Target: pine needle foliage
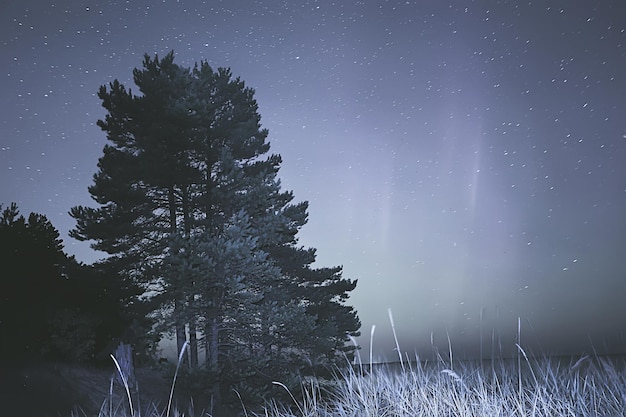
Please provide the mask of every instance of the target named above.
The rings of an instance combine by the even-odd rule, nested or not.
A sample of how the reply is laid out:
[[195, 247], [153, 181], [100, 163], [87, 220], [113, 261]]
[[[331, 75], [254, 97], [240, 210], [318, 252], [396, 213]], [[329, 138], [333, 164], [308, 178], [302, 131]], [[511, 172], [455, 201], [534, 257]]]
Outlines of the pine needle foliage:
[[298, 246], [297, 232], [307, 223], [307, 202], [293, 203], [293, 192], [283, 191], [277, 175], [282, 161], [280, 155], [269, 153], [268, 131], [262, 128], [254, 91], [225, 68], [212, 69], [205, 60], [188, 69], [175, 63], [173, 51], [162, 58], [145, 56], [142, 68], [132, 71], [139, 95], [115, 80], [97, 93], [107, 113], [97, 124], [108, 136], [90, 192], [98, 207], [76, 206], [70, 211], [77, 223], [71, 235], [77, 239], [93, 241], [93, 247], [110, 255], [103, 263], [144, 289], [162, 333], [174, 333], [180, 354], [186, 341], [189, 346], [188, 365], [206, 384], [198, 388], [216, 403], [240, 400], [233, 392], [261, 401], [272, 393], [272, 379], [295, 380], [301, 375], [314, 374], [353, 354], [354, 347], [346, 345], [350, 336], [357, 336], [360, 325], [355, 309], [345, 304], [357, 281], [343, 278], [341, 267], [313, 268], [315, 249]]

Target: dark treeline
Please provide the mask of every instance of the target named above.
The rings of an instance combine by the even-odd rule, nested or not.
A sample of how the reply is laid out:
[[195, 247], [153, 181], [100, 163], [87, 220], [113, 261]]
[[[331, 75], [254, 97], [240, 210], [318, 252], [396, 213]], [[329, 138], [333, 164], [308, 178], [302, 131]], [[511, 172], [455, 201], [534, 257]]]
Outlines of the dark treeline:
[[140, 341], [142, 333], [131, 334], [133, 327], [139, 328], [146, 324], [146, 311], [132, 301], [140, 292], [139, 287], [122, 282], [120, 275], [108, 274], [96, 265], [85, 265], [66, 255], [58, 232], [44, 215], [32, 213], [26, 217], [20, 214], [16, 203], [3, 208], [0, 204], [0, 264], [3, 268], [0, 289], [0, 360], [5, 367], [33, 361], [55, 361], [101, 365], [110, 363], [109, 352], [124, 338], [132, 339], [144, 347], [137, 350], [140, 355], [148, 354], [147, 346], [153, 343], [146, 340]]

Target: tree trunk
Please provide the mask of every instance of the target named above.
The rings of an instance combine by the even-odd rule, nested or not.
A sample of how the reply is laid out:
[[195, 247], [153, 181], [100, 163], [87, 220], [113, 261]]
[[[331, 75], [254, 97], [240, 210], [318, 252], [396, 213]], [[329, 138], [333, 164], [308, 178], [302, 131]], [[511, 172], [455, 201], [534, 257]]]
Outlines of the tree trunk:
[[[176, 295], [174, 306], [174, 312], [176, 331], [177, 352], [180, 359], [183, 347], [186, 340], [185, 323], [179, 318], [181, 314], [181, 303], [179, 297]], [[168, 203], [170, 227], [170, 234], [173, 235], [177, 232], [177, 212], [175, 192], [173, 187], [168, 188]], [[184, 357], [182, 362], [185, 362]]]
[[[197, 368], [198, 364], [198, 345], [196, 331], [197, 330], [195, 317], [192, 317], [189, 323], [189, 350], [190, 368]], [[191, 229], [190, 207], [189, 200], [188, 190], [186, 187], [182, 187], [182, 202], [183, 224], [185, 234], [189, 236]], [[193, 306], [195, 298], [195, 290], [196, 283], [193, 281], [189, 282], [190, 288], [190, 293], [186, 294], [189, 307], [193, 310]]]
[[206, 333], [207, 341], [207, 356], [206, 360], [207, 362], [208, 368], [216, 372], [218, 368], [219, 329], [219, 324], [216, 317], [210, 319], [209, 326], [208, 324]]
[[221, 401], [220, 390], [219, 366], [219, 322], [217, 318], [213, 316], [210, 320], [206, 330], [207, 348], [207, 358], [206, 356], [207, 368], [214, 374], [211, 389], [214, 406], [219, 406]]
[[[179, 301], [176, 299], [174, 312], [176, 319], [176, 336], [177, 350], [178, 356], [180, 359], [183, 348], [186, 338], [185, 326], [177, 317], [177, 312], [180, 312]], [[185, 362], [184, 357], [183, 358], [183, 362]]]
[[198, 346], [197, 337], [196, 333], [197, 329], [194, 322], [189, 324], [189, 344], [190, 368], [198, 368]]

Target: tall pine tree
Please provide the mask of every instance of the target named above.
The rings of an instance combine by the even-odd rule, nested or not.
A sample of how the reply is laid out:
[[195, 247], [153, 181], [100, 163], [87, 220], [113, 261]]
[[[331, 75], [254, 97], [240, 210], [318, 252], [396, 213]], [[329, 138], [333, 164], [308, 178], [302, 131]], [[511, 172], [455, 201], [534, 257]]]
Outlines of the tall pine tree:
[[162, 59], [145, 56], [142, 69], [134, 70], [134, 80], [141, 94], [135, 95], [117, 81], [100, 88], [99, 95], [108, 114], [98, 123], [111, 143], [105, 146], [90, 192], [100, 207], [73, 207], [71, 213], [78, 223], [71, 236], [83, 240], [95, 240], [93, 247], [112, 255], [106, 260], [154, 294], [165, 326], [175, 329], [179, 352], [186, 339], [191, 345], [191, 366], [198, 364], [198, 349], [204, 348], [206, 369], [212, 374], [212, 393], [217, 400], [226, 385], [258, 393], [260, 387], [326, 366], [351, 355], [353, 348], [345, 346], [349, 335], [356, 335], [361, 324], [353, 308], [344, 304], [357, 282], [341, 278], [341, 267], [314, 269], [315, 250], [297, 246], [297, 232], [307, 221], [307, 203], [293, 204], [293, 193], [282, 191], [277, 175], [281, 161], [280, 155], [269, 155], [268, 130], [262, 129], [254, 92], [227, 69], [214, 70], [204, 61], [190, 69], [176, 65], [171, 52]]

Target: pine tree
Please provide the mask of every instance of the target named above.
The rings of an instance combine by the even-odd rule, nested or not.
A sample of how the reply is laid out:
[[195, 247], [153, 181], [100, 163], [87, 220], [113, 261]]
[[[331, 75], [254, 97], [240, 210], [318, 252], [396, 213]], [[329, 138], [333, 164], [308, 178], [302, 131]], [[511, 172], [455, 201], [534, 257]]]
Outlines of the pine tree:
[[179, 353], [188, 333], [191, 350], [191, 365], [197, 365], [199, 347], [206, 351], [206, 368], [213, 378], [212, 394], [218, 399], [227, 385], [264, 395], [258, 387], [271, 386], [271, 381], [315, 371], [315, 366], [328, 366], [351, 355], [354, 348], [345, 346], [349, 335], [356, 335], [360, 325], [356, 312], [344, 303], [357, 282], [341, 278], [341, 268], [312, 269], [316, 251], [297, 246], [297, 233], [307, 221], [307, 203], [293, 204], [293, 193], [282, 191], [277, 175], [281, 161], [280, 155], [269, 155], [268, 131], [262, 128], [253, 91], [227, 69], [214, 70], [204, 61], [190, 69], [177, 66], [172, 52], [161, 60], [144, 56], [143, 69], [132, 72], [141, 95], [135, 95], [116, 81], [98, 91], [108, 115], [98, 122], [111, 144], [105, 146], [92, 187], [88, 189], [100, 208], [74, 207], [70, 212], [78, 223], [71, 236], [83, 240], [95, 240], [93, 247], [111, 254], [107, 261], [153, 293], [165, 328], [175, 328]]
[[[163, 60], [144, 58], [144, 71], [134, 70], [134, 80], [143, 95], [135, 96], [116, 80], [107, 87], [102, 86], [98, 93], [107, 112], [106, 119], [97, 121], [112, 145], [105, 145], [103, 156], [99, 160], [99, 169], [89, 190], [95, 201], [101, 204], [101, 208], [74, 207], [70, 213], [78, 222], [71, 235], [79, 240], [94, 239], [94, 248], [115, 255], [107, 260], [114, 268], [138, 279], [150, 290], [159, 279], [158, 273], [163, 255], [167, 249], [168, 235], [192, 229], [189, 198], [190, 184], [199, 180], [201, 173], [193, 167], [189, 159], [192, 123], [188, 110], [179, 103], [189, 94], [189, 71], [173, 64], [173, 54], [168, 54]], [[177, 343], [180, 351], [185, 339], [184, 327], [180, 323], [177, 327]]]

